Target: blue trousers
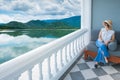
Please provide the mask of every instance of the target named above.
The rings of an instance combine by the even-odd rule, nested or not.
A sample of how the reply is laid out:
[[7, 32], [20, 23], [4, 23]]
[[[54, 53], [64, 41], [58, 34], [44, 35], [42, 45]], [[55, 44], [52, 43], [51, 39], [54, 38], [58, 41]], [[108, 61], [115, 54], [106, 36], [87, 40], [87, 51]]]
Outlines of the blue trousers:
[[94, 61], [99, 62], [101, 62], [105, 64], [106, 63], [105, 58], [105, 57], [109, 57], [109, 55], [107, 47], [104, 43], [98, 40], [96, 41], [96, 45], [98, 48], [98, 53], [94, 60]]

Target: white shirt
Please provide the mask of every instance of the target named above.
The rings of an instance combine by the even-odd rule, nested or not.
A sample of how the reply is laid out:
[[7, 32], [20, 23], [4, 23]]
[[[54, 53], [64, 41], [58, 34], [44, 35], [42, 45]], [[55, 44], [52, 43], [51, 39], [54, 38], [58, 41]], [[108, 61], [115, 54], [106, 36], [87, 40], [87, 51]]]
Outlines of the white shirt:
[[104, 42], [111, 40], [112, 36], [115, 32], [112, 30], [107, 30], [104, 28], [102, 28], [101, 31], [101, 33], [102, 31], [101, 36]]

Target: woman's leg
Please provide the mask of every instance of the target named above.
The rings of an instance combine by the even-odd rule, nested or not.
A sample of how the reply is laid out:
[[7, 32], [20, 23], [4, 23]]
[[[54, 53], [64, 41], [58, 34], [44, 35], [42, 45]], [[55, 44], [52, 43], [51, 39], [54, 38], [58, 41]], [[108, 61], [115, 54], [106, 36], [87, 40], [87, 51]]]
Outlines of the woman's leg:
[[102, 51], [103, 56], [104, 56], [105, 62], [108, 63], [107, 57], [109, 57], [109, 55], [105, 56], [103, 55], [106, 55], [104, 53], [106, 52]]
[[98, 48], [98, 52], [97, 55], [94, 60], [96, 63], [100, 62], [105, 63], [105, 59], [103, 53], [102, 55], [102, 51], [101, 48]]
[[100, 47], [102, 51], [102, 53], [105, 57], [109, 57], [109, 55], [108, 50], [106, 45], [105, 44], [101, 46]]
[[106, 63], [108, 63], [107, 57], [109, 57], [109, 56], [106, 45], [100, 41], [98, 41], [97, 39], [96, 44], [98, 48], [98, 53], [95, 59], [93, 60], [96, 61], [95, 65], [96, 69], [98, 65], [98, 62], [101, 62], [105, 64]]
[[100, 59], [101, 61], [100, 57], [101, 59], [100, 55], [101, 57], [100, 47], [103, 43], [98, 40], [96, 42], [96, 47], [97, 45], [98, 49], [97, 55], [94, 60], [95, 61], [95, 65], [94, 65], [96, 69], [98, 67], [98, 63]]

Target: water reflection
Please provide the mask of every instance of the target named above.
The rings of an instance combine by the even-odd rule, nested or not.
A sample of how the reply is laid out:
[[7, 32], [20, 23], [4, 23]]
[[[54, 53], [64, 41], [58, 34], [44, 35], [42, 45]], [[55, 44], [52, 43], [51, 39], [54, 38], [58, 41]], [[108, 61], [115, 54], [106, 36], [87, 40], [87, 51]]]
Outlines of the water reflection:
[[0, 63], [2, 63], [16, 57], [25, 53], [31, 50], [41, 46], [42, 45], [46, 44], [56, 39], [72, 32], [76, 30], [63, 30], [65, 29], [61, 30], [33, 30], [29, 29], [31, 30], [10, 30], [12, 31], [8, 30], [0, 31]]
[[26, 35], [22, 35], [14, 37], [15, 36], [11, 36], [7, 34], [0, 34], [0, 63], [7, 61], [18, 56], [27, 52], [40, 46], [52, 41], [56, 39], [57, 38], [49, 38], [45, 37], [35, 38], [30, 37]]

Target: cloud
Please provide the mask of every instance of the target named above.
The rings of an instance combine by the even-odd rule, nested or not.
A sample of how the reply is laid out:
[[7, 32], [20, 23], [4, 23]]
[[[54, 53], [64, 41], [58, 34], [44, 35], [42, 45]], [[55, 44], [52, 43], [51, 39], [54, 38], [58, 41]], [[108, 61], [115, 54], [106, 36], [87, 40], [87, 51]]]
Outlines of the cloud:
[[32, 8], [31, 4], [30, 6], [28, 2], [27, 4], [24, 2], [18, 2], [20, 3], [16, 2], [15, 2], [12, 8], [14, 9], [12, 10], [19, 11], [28, 11]]
[[[4, 11], [6, 13], [1, 12], [3, 13], [0, 13], [0, 17], [4, 15], [4, 16], [8, 16], [8, 19], [7, 17], [5, 18], [9, 20], [6, 22], [14, 20], [16, 21], [25, 22], [26, 22], [32, 19], [52, 19], [50, 18], [55, 19], [57, 19], [64, 18], [77, 15], [80, 15], [80, 0], [0, 0], [0, 10]], [[4, 18], [0, 19], [0, 23], [1, 21], [4, 22], [5, 22], [7, 21], [2, 19]]]
[[0, 14], [0, 23], [8, 22], [13, 20], [13, 18], [8, 15], [2, 14]]

